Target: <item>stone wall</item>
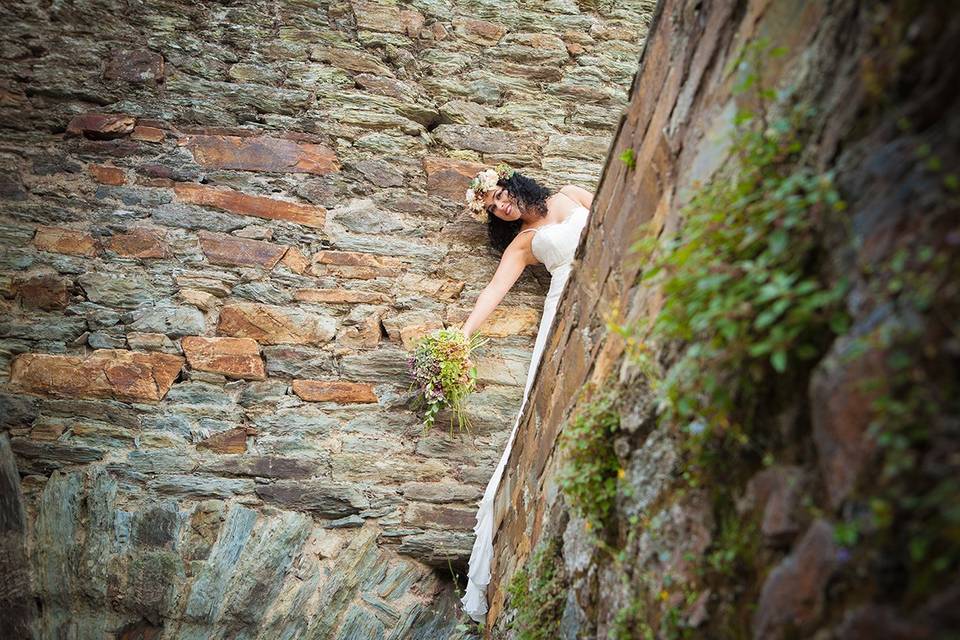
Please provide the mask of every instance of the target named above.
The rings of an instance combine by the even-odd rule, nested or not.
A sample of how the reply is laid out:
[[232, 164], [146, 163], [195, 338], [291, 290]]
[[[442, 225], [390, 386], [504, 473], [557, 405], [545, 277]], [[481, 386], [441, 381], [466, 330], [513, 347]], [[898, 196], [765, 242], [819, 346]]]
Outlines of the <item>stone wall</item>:
[[405, 361], [410, 342], [428, 330], [462, 322], [498, 263], [481, 227], [464, 216], [460, 202], [469, 178], [481, 167], [505, 160], [555, 189], [569, 182], [594, 189], [637, 64], [651, 3], [504, 0], [377, 2], [26, 2], [4, 3], [0, 77], [0, 455], [3, 625], [4, 638], [449, 638], [458, 618], [449, 567], [462, 568], [469, 554], [476, 503], [504, 444], [522, 389], [548, 276], [544, 269], [529, 269], [484, 328], [493, 338], [480, 363], [481, 389], [471, 401], [472, 437], [422, 432], [410, 398]]
[[[957, 630], [957, 520], [943, 510], [956, 503], [957, 423], [958, 181], [958, 15], [938, 3], [770, 2], [708, 3], [666, 0], [659, 4], [624, 117], [604, 169], [587, 231], [523, 422], [496, 501], [498, 526], [488, 622], [491, 637], [512, 637], [506, 630], [520, 626], [518, 603], [508, 598], [507, 587], [518, 573], [536, 571], [532, 557], [543, 550], [552, 569], [530, 593], [554, 604], [538, 613], [542, 624], [558, 624], [558, 638], [946, 638]], [[644, 232], [653, 237], [682, 229], [681, 207], [731, 160], [727, 137], [738, 109], [752, 109], [748, 94], [734, 91], [743, 79], [737, 62], [746, 45], [764, 38], [782, 50], [763, 59], [763, 81], [777, 107], [799, 100], [818, 108], [803, 154], [820, 172], [832, 171], [847, 208], [821, 236], [823, 278], [832, 283], [848, 278], [844, 307], [851, 322], [812, 365], [793, 365], [781, 376], [770, 370], [771, 395], [753, 409], [761, 443], [778, 443], [765, 451], [744, 445], [741, 455], [721, 461], [716, 483], [737, 499], [734, 506], [711, 502], [717, 488], [688, 482], [693, 425], [660, 420], [653, 391], [621, 333], [607, 329], [610, 316], [626, 323], [655, 317], [664, 302], [661, 292], [638, 279], [645, 268], [628, 249]], [[592, 531], [570, 507], [558, 479], [567, 464], [557, 438], [588, 401], [580, 390], [618, 389], [619, 430], [612, 443], [620, 469], [613, 519], [604, 531]], [[665, 371], [677, 358], [676, 345], [646, 344]], [[876, 405], [878, 377], [893, 390], [885, 406]], [[619, 157], [633, 149], [635, 169]], [[918, 263], [936, 265], [913, 273]]]

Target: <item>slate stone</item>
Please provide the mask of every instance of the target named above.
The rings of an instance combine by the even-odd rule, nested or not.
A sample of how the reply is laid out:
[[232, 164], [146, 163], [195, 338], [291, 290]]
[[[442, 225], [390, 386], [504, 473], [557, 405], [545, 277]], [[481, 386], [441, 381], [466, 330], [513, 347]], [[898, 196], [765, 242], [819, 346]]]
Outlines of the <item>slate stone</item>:
[[172, 546], [177, 539], [180, 520], [178, 511], [174, 503], [161, 503], [134, 514], [132, 540], [136, 544], [140, 546], [167, 548]]
[[66, 311], [71, 314], [82, 316], [86, 319], [91, 329], [105, 328], [113, 326], [120, 322], [121, 317], [121, 313], [114, 310], [88, 301], [75, 304], [68, 306]]
[[283, 579], [312, 529], [312, 520], [302, 514], [285, 512], [269, 519], [263, 526], [257, 527], [239, 558], [227, 588], [228, 594], [223, 613], [230, 618], [249, 625], [258, 624], [262, 619], [265, 612], [280, 592], [284, 584]]
[[234, 574], [238, 561], [245, 546], [251, 538], [257, 518], [257, 512], [235, 504], [228, 512], [225, 522], [205, 564], [190, 589], [185, 610], [185, 618], [190, 621], [212, 623], [217, 619], [225, 597], [230, 575]]
[[19, 316], [6, 315], [0, 319], [0, 337], [70, 342], [81, 336], [88, 327], [85, 319], [76, 317], [50, 316], [41, 315]]
[[119, 337], [100, 332], [96, 332], [87, 335], [87, 342], [93, 349], [118, 349], [127, 347], [126, 339], [121, 336]]
[[409, 384], [409, 373], [405, 364], [409, 356], [406, 351], [393, 347], [382, 347], [374, 350], [358, 354], [344, 356], [341, 360], [341, 371], [344, 378], [357, 381], [385, 382], [404, 383]]
[[205, 320], [202, 312], [191, 306], [171, 307], [157, 307], [144, 309], [133, 312], [129, 315], [129, 328], [137, 332], [166, 334], [171, 337], [177, 337], [193, 335], [202, 335], [205, 331]]
[[150, 431], [165, 432], [176, 436], [185, 440], [190, 440], [193, 429], [193, 423], [186, 416], [179, 414], [164, 414], [162, 415], [148, 415], [143, 417], [142, 422], [142, 428], [146, 431]]
[[242, 477], [254, 477], [280, 479], [301, 479], [324, 474], [326, 470], [314, 459], [304, 459], [273, 456], [239, 455], [235, 456], [224, 456], [215, 461], [205, 463], [200, 466], [201, 471], [218, 475]]
[[328, 522], [325, 526], [330, 529], [351, 528], [361, 527], [364, 523], [364, 518], [356, 515], [353, 515], [341, 518]]
[[0, 597], [0, 607], [5, 612], [0, 618], [0, 636], [7, 638], [31, 637], [30, 627], [37, 615], [36, 605], [31, 593], [31, 578], [26, 548], [27, 522], [19, 476], [8, 434], [2, 433], [0, 437], [0, 542], [4, 551], [0, 556], [0, 575], [4, 575], [4, 587]]
[[147, 474], [188, 473], [196, 467], [196, 461], [182, 452], [170, 450], [132, 450], [123, 458], [108, 465], [108, 469], [112, 471], [125, 470], [130, 470], [139, 474]]
[[358, 588], [369, 574], [376, 571], [380, 553], [376, 546], [377, 532], [375, 527], [362, 527], [351, 540], [350, 544], [338, 555], [326, 581], [317, 595], [318, 609], [319, 615], [311, 622], [307, 636], [313, 638], [330, 638], [344, 607], [356, 597]]
[[158, 493], [189, 498], [228, 498], [253, 492], [254, 487], [253, 480], [231, 480], [190, 475], [181, 475], [169, 474], [148, 481], [148, 488]]
[[475, 536], [471, 533], [463, 533], [444, 531], [432, 531], [403, 537], [398, 552], [415, 558], [426, 564], [437, 567], [448, 567], [448, 561], [455, 565], [463, 565], [469, 560]]
[[163, 291], [158, 289], [151, 277], [143, 273], [116, 274], [93, 271], [84, 274], [77, 279], [89, 301], [108, 307], [123, 309], [135, 309], [142, 306], [156, 303], [159, 295], [163, 295]]
[[238, 396], [238, 403], [245, 408], [251, 408], [263, 404], [269, 403], [274, 405], [286, 397], [289, 386], [287, 382], [280, 380], [268, 380], [264, 381], [251, 382], [244, 385]]
[[337, 420], [323, 412], [312, 408], [302, 407], [303, 408], [283, 409], [253, 418], [253, 426], [262, 434], [289, 434], [297, 436], [298, 438], [323, 436], [329, 433], [339, 425]]
[[292, 481], [280, 480], [271, 484], [258, 486], [256, 490], [257, 495], [266, 502], [288, 509], [309, 511], [317, 515], [336, 518], [355, 514], [369, 506], [369, 502], [355, 486], [347, 484], [317, 479], [303, 481]]
[[7, 428], [29, 426], [39, 416], [38, 399], [20, 394], [13, 394], [5, 392], [0, 392], [0, 426]]
[[384, 624], [375, 616], [358, 605], [352, 605], [348, 610], [342, 626], [339, 633], [334, 637], [338, 640], [383, 640], [385, 633]]
[[12, 449], [22, 461], [21, 466], [22, 470], [46, 475], [58, 469], [74, 465], [85, 464], [103, 459], [104, 454], [102, 450], [85, 446], [73, 445], [56, 442], [37, 442], [19, 438], [12, 441]]
[[170, 227], [175, 227], [193, 230], [201, 229], [211, 231], [226, 233], [244, 227], [249, 223], [249, 219], [242, 216], [206, 209], [181, 203], [162, 204], [152, 210], [152, 220], [158, 224]]
[[53, 472], [45, 485], [39, 503], [35, 533], [36, 555], [32, 559], [34, 571], [34, 591], [47, 603], [68, 603], [71, 592], [79, 586], [74, 569], [76, 557], [80, 555], [78, 533], [81, 523], [81, 511], [83, 474]]
[[236, 285], [233, 289], [233, 293], [237, 296], [254, 302], [275, 305], [284, 305], [293, 302], [293, 295], [291, 291], [277, 286], [268, 282], [249, 282]]
[[452, 482], [408, 482], [401, 486], [402, 495], [408, 500], [434, 503], [469, 502], [479, 499], [482, 495], [482, 491], [479, 487]]

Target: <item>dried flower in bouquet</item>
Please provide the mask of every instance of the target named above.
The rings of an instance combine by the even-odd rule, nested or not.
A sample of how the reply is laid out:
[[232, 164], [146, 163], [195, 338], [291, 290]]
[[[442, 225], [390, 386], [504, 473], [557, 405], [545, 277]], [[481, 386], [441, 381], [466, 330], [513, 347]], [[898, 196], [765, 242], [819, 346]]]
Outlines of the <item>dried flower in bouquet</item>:
[[467, 338], [460, 329], [448, 328], [437, 330], [423, 337], [418, 341], [408, 362], [408, 368], [413, 379], [411, 390], [416, 388], [420, 408], [426, 406], [423, 422], [424, 430], [428, 431], [434, 424], [437, 415], [443, 408], [449, 408], [451, 412], [450, 432], [453, 433], [455, 418], [459, 430], [469, 429], [469, 423], [465, 411], [465, 399], [475, 389], [477, 376], [476, 366], [471, 359], [472, 353], [488, 340], [476, 333]]

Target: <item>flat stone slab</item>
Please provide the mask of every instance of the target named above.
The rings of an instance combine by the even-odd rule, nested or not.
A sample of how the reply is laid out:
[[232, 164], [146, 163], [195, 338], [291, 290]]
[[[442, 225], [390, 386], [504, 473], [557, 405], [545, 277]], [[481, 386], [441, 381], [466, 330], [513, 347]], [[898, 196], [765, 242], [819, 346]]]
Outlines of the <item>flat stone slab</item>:
[[192, 154], [197, 163], [210, 168], [268, 172], [305, 173], [320, 175], [331, 173], [340, 170], [335, 151], [321, 145], [265, 136], [254, 136], [250, 137], [211, 135], [190, 135], [182, 142]]
[[124, 350], [103, 349], [95, 351], [88, 358], [45, 354], [20, 354], [12, 363], [11, 382], [29, 392], [44, 395], [67, 397], [107, 397], [119, 400], [156, 402], [164, 397], [181, 371], [184, 361], [182, 357], [169, 354], [136, 352]]
[[257, 342], [249, 338], [232, 338], [228, 337], [212, 338], [189, 336], [181, 339], [181, 345], [190, 367], [197, 370], [219, 373], [233, 379], [262, 380], [266, 378], [265, 366]]
[[229, 336], [254, 339], [262, 344], [319, 344], [331, 340], [335, 334], [335, 322], [332, 318], [284, 307], [250, 303], [241, 303], [224, 307], [220, 313], [218, 332]]
[[262, 196], [246, 194], [235, 190], [190, 183], [177, 183], [174, 187], [174, 192], [178, 200], [185, 203], [211, 207], [237, 214], [275, 220], [281, 220], [295, 223], [314, 228], [323, 228], [326, 212], [324, 208], [312, 205], [308, 205]]
[[378, 401], [371, 384], [340, 381], [301, 380], [293, 380], [292, 387], [294, 393], [304, 400], [322, 402], [322, 401], [344, 403], [374, 403]]

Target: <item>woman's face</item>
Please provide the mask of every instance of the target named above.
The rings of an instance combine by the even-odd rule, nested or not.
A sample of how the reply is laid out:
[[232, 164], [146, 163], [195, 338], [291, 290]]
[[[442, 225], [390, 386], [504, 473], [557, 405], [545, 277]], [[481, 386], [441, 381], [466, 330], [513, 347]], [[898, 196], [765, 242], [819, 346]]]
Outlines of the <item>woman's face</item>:
[[521, 215], [515, 198], [511, 196], [505, 187], [498, 186], [493, 189], [485, 193], [483, 198], [485, 210], [504, 221], [513, 221], [519, 219]]

